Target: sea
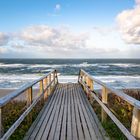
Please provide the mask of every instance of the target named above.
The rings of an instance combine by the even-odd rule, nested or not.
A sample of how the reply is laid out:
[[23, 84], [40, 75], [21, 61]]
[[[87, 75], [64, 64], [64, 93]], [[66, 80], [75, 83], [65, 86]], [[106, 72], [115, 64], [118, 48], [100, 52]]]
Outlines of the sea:
[[83, 69], [97, 79], [100, 80], [110, 86], [122, 89], [129, 88], [140, 88], [140, 59], [0, 59], [0, 88], [19, 88], [32, 81], [39, 78], [47, 73], [53, 69], [56, 69], [58, 72], [59, 82], [77, 82], [79, 70]]

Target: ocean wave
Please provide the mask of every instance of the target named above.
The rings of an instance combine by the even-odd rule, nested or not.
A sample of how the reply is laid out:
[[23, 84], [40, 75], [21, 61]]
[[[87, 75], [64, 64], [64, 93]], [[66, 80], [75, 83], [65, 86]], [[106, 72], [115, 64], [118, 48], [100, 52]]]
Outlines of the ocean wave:
[[136, 64], [128, 63], [113, 63], [115, 64], [110, 64], [110, 65], [122, 67], [126, 68], [131, 67], [140, 67], [140, 64]]
[[[102, 75], [103, 76], [94, 76], [94, 78], [95, 78], [102, 81], [103, 82], [110, 85], [111, 86], [118, 88], [140, 88], [140, 76], [123, 76], [119, 75], [119, 76], [110, 75], [106, 76]], [[34, 80], [39, 78], [44, 75], [34, 74], [18, 74], [20, 75], [14, 74], [10, 75], [4, 74], [0, 74], [0, 88], [18, 88], [23, 85]], [[68, 82], [77, 82], [78, 78], [77, 76], [73, 76], [67, 75], [65, 76], [60, 73], [58, 74], [59, 80], [59, 82], [63, 82], [61, 83]]]
[[19, 64], [21, 63], [17, 64], [19, 63], [15, 64], [8, 64], [0, 63], [0, 68], [5, 67], [25, 67], [27, 65], [25, 64]]

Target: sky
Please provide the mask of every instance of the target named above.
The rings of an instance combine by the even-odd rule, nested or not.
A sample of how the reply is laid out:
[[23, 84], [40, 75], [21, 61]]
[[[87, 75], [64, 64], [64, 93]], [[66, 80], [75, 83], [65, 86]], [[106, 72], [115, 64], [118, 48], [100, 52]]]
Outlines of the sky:
[[0, 0], [0, 58], [140, 58], [140, 0], [73, 0], [15, 0], [3, 0], [5, 1]]

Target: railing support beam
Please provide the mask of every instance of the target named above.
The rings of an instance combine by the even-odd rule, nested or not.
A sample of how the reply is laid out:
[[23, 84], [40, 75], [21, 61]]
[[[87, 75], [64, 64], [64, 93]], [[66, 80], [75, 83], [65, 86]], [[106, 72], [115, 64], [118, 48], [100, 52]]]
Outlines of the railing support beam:
[[[106, 88], [104, 87], [102, 87], [102, 102], [105, 104], [109, 103], [108, 102], [108, 93]], [[101, 112], [101, 116], [102, 122], [106, 122], [107, 118], [107, 114], [102, 107]]]
[[44, 100], [46, 100], [48, 96], [48, 90], [46, 89], [48, 84], [47, 76], [44, 80], [45, 88], [46, 90], [44, 94]]
[[140, 110], [135, 107], [133, 109], [133, 113], [131, 127], [131, 134], [137, 138], [140, 138]]

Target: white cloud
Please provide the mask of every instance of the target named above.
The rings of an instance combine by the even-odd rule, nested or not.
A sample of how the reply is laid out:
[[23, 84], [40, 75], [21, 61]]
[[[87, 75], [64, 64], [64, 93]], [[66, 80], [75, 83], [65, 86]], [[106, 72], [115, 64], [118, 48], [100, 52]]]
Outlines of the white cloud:
[[136, 2], [136, 4], [140, 4], [140, 0], [135, 0]]
[[33, 26], [25, 28], [22, 32], [20, 32], [18, 36], [19, 40], [20, 40], [26, 44], [27, 46], [42, 47], [45, 49], [52, 48], [50, 49], [59, 48], [61, 50], [79, 49], [82, 48], [86, 47], [86, 42], [88, 38], [88, 35], [85, 33], [74, 34], [74, 33], [67, 28], [65, 27], [53, 28], [55, 27], [50, 27], [46, 25], [39, 25], [37, 26]]
[[[97, 27], [85, 32], [75, 32], [68, 27], [64, 26], [65, 25], [58, 27], [53, 27], [46, 25], [36, 25], [28, 27], [27, 27], [23, 29], [19, 32], [13, 33], [8, 34], [9, 39], [7, 42], [6, 47], [2, 46], [0, 48], [0, 57], [25, 57], [35, 58], [33, 57], [40, 58], [112, 58], [120, 56], [121, 57], [129, 57], [129, 55], [133, 57], [139, 57], [139, 54], [134, 51], [133, 50], [133, 56], [128, 52], [132, 52], [131, 49], [129, 49], [120, 42], [119, 41], [118, 37], [116, 34], [116, 30], [113, 29], [115, 28], [107, 28], [109, 27], [103, 28]], [[137, 48], [134, 50], [138, 50]]]
[[4, 47], [0, 47], [0, 54], [3, 54], [7, 52], [8, 50], [8, 49]]
[[135, 44], [140, 44], [140, 0], [136, 0], [136, 4], [138, 4], [132, 9], [122, 11], [117, 17], [117, 21], [121, 35], [122, 35], [122, 37], [126, 43]]
[[61, 9], [61, 5], [60, 4], [56, 4], [55, 6], [55, 10], [60, 10]]
[[5, 33], [0, 32], [0, 46], [4, 46], [3, 45], [7, 44], [7, 43], [9, 40], [9, 36]]

